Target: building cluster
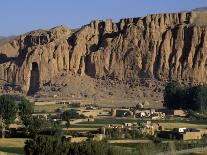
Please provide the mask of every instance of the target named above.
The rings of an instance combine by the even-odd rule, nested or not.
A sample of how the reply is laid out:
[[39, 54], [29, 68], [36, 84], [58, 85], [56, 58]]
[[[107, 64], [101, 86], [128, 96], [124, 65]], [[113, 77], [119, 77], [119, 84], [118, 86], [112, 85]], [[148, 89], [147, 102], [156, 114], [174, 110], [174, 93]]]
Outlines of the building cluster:
[[198, 139], [198, 140], [202, 138], [206, 133], [207, 135], [207, 129], [203, 129], [191, 128], [175, 128], [171, 130], [163, 130], [158, 133], [158, 137], [163, 138], [169, 139], [184, 140], [193, 140]]
[[121, 125], [108, 125], [104, 127], [101, 128], [101, 133], [106, 136], [104, 137], [110, 136], [109, 133], [112, 132], [117, 133], [115, 134], [120, 136], [115, 138], [127, 138], [127, 134], [132, 133], [133, 131], [138, 133], [139, 135], [146, 136], [148, 135], [153, 136], [157, 136], [160, 138], [168, 139], [185, 140], [196, 140], [202, 139], [203, 136], [207, 134], [207, 129], [189, 128], [184, 128], [186, 127], [180, 128], [174, 128], [171, 130], [165, 130], [161, 125], [160, 127], [159, 123], [153, 123], [150, 121], [145, 121], [147, 122], [139, 123], [124, 123]]
[[[142, 119], [147, 121], [140, 123], [124, 123], [120, 125], [114, 124], [110, 124], [102, 127], [94, 133], [92, 137], [83, 136], [79, 137], [74, 137], [70, 135], [66, 135], [65, 138], [66, 141], [74, 142], [78, 142], [85, 141], [89, 139], [95, 140], [97, 141], [101, 140], [106, 137], [111, 138], [127, 138], [135, 136], [136, 139], [140, 135], [144, 136], [148, 135], [152, 136], [156, 135], [161, 138], [173, 139], [184, 140], [197, 139], [201, 139], [203, 135], [207, 134], [207, 129], [184, 128], [175, 128], [172, 130], [166, 130], [161, 126], [157, 123], [150, 122], [146, 120], [154, 120], [165, 119], [166, 116], [172, 116], [185, 117], [187, 113], [183, 110], [178, 109], [178, 110], [161, 109], [145, 108], [141, 105], [138, 105], [134, 107], [122, 108], [102, 108], [92, 104], [86, 105], [81, 105], [77, 102], [61, 102], [57, 104], [65, 104], [72, 105], [78, 114], [84, 116], [84, 118], [78, 119], [70, 119], [70, 124], [76, 124], [82, 122], [93, 122], [94, 119], [101, 118], [132, 118], [136, 120]], [[63, 126], [68, 121], [61, 121], [60, 116], [61, 112], [57, 113], [41, 113], [33, 114], [33, 116], [40, 118], [42, 117], [46, 119], [49, 117], [47, 116], [53, 117], [54, 121], [60, 121]]]
[[[97, 118], [102, 117], [100, 118], [107, 117], [124, 117], [128, 118], [147, 119], [163, 119], [167, 116], [175, 116], [184, 117], [186, 116], [186, 112], [183, 110], [178, 109], [176, 110], [162, 109], [146, 108], [145, 109], [143, 104], [138, 104], [134, 107], [110, 108], [103, 108], [93, 104], [89, 104], [85, 105], [81, 104], [81, 102], [75, 101], [58, 101], [60, 102], [56, 102], [56, 104], [66, 104], [68, 105], [68, 109], [75, 109], [79, 114], [80, 115], [87, 117], [93, 118]], [[38, 116], [43, 115], [44, 115], [45, 118], [47, 114], [47, 112], [45, 116], [42, 112], [42, 114], [39, 113]], [[58, 117], [58, 113], [61, 113], [61, 110], [60, 110], [56, 112]]]
[[[143, 135], [154, 135], [155, 133], [155, 132], [159, 131], [159, 124], [155, 123], [150, 122], [152, 121], [148, 121], [145, 123], [124, 123], [120, 125], [118, 125], [110, 124], [103, 127], [102, 127], [92, 134], [90, 137], [82, 135], [83, 136], [77, 136], [65, 135], [64, 138], [66, 141], [73, 142], [80, 142], [88, 140], [100, 141], [104, 139], [105, 138], [121, 138], [125, 139], [126, 138], [130, 138], [127, 136], [133, 133], [137, 133], [138, 136]], [[135, 138], [137, 138], [136, 136]]]
[[164, 119], [166, 115], [167, 116], [175, 116], [184, 117], [186, 116], [186, 112], [182, 110], [174, 110], [162, 109], [144, 108], [139, 109], [135, 108], [115, 108], [117, 109], [112, 109], [112, 116], [115, 117], [128, 117], [141, 119], [145, 118], [152, 119]]
[[144, 123], [124, 123], [120, 125], [118, 125], [110, 124], [101, 128], [101, 133], [105, 135], [106, 137], [113, 138], [128, 138], [129, 134], [132, 137], [137, 138], [146, 135], [154, 135], [159, 129], [159, 124], [157, 123], [153, 123], [150, 121], [148, 121]]

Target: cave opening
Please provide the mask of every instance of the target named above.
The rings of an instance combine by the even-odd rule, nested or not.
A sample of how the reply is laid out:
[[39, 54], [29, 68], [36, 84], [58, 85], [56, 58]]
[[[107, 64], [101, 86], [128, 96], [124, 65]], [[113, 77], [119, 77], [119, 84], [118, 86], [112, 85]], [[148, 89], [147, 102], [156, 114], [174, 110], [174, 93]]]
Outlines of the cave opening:
[[32, 96], [38, 91], [39, 87], [39, 68], [37, 63], [35, 62], [33, 62], [32, 65], [31, 75], [30, 78], [29, 89], [27, 94], [30, 96]]

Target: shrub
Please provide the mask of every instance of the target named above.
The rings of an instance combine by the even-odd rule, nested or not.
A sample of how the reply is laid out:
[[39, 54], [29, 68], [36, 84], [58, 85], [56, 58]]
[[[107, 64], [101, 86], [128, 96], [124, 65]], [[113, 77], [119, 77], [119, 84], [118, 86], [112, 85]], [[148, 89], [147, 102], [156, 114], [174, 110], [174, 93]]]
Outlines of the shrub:
[[181, 108], [184, 109], [191, 110], [203, 113], [206, 113], [207, 109], [207, 87], [199, 85], [200, 86], [193, 86], [187, 87], [181, 86], [178, 82], [174, 81], [170, 82], [170, 84], [169, 82], [165, 88], [164, 95], [164, 106], [165, 106], [170, 109], [177, 109]]

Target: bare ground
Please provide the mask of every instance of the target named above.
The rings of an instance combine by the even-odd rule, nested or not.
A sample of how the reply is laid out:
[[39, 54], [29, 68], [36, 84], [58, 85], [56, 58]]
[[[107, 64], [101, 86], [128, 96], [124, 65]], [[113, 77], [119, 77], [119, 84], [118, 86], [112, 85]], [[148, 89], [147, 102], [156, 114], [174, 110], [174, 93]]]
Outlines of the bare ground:
[[[104, 106], [132, 106], [138, 103], [145, 103], [146, 106], [151, 107], [162, 107], [163, 97], [163, 93], [162, 93], [165, 83], [152, 79], [142, 79], [135, 81], [122, 81], [106, 79], [97, 79], [84, 75], [83, 76], [68, 74], [61, 74], [63, 75], [58, 75], [51, 81], [42, 85], [38, 93], [36, 94], [37, 100], [51, 101], [58, 100], [76, 100], [80, 101], [84, 103], [93, 103], [100, 104]], [[2, 93], [6, 92], [2, 89]]]

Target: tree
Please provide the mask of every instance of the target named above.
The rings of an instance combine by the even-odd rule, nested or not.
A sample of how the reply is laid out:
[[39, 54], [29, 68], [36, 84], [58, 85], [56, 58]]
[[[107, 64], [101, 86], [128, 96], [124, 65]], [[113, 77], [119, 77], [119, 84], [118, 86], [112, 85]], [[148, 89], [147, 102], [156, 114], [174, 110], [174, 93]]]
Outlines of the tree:
[[69, 109], [71, 110], [64, 111], [61, 115], [62, 120], [67, 121], [71, 119], [79, 119], [84, 117], [82, 116], [80, 116], [77, 112], [77, 111], [73, 109]]
[[48, 155], [57, 154], [61, 154], [62, 149], [65, 149], [62, 147], [64, 147], [62, 143], [61, 138], [59, 138], [52, 136], [34, 136], [36, 137], [32, 140], [27, 140], [25, 143], [25, 148], [24, 146], [25, 154], [28, 155]]
[[34, 110], [33, 104], [25, 98], [21, 96], [13, 95], [3, 95], [1, 96], [0, 97], [0, 114], [2, 122], [1, 124], [2, 128], [2, 135], [4, 138], [4, 133], [5, 127], [9, 127], [7, 126], [14, 121], [17, 116], [17, 111], [23, 123], [27, 128], [31, 122], [32, 118], [32, 114]]
[[116, 147], [112, 147], [108, 144], [103, 142], [97, 142], [89, 141], [78, 143], [72, 143], [64, 141], [61, 137], [55, 136], [51, 136], [39, 135], [41, 136], [37, 136], [33, 139], [25, 141], [25, 148], [24, 146], [25, 154], [28, 155], [54, 155], [60, 154], [75, 155], [118, 155], [116, 154], [123, 155], [128, 155], [132, 153], [120, 148], [116, 149]]
[[69, 119], [66, 124], [66, 126], [68, 129], [71, 125]]
[[8, 125], [14, 121], [16, 117], [17, 111], [17, 107], [15, 101], [10, 98], [11, 97], [7, 95], [3, 95], [1, 96], [0, 97], [0, 114], [1, 122], [2, 134], [2, 138], [6, 137], [5, 136], [5, 128], [9, 126]]
[[165, 86], [164, 97], [164, 102], [166, 107], [170, 109], [174, 109], [183, 108], [181, 109], [191, 110], [203, 113], [206, 113], [207, 109], [207, 86], [203, 85], [205, 86], [200, 85], [198, 86], [182, 87], [178, 82], [175, 81], [171, 81], [173, 82], [168, 83], [166, 87]]
[[45, 129], [50, 128], [53, 126], [47, 121], [43, 119], [33, 118], [32, 118], [29, 126], [28, 129], [29, 132], [31, 137], [34, 137], [40, 133], [38, 132], [40, 132]]
[[27, 128], [31, 123], [32, 118], [32, 114], [34, 111], [34, 107], [33, 103], [32, 103], [26, 99], [22, 97], [21, 100], [18, 105], [19, 112], [19, 116], [20, 116], [23, 123]]
[[188, 106], [187, 104], [188, 109], [191, 109], [195, 111], [202, 112], [200, 113], [205, 113], [207, 110], [207, 87], [205, 86], [193, 86], [195, 87], [190, 87], [188, 90]]
[[170, 109], [181, 108], [181, 103], [182, 105], [181, 101], [182, 103], [181, 99], [183, 96], [182, 94], [183, 90], [179, 82], [175, 81], [171, 81], [173, 82], [168, 83], [166, 87], [165, 86], [164, 95], [164, 106], [165, 106]]

